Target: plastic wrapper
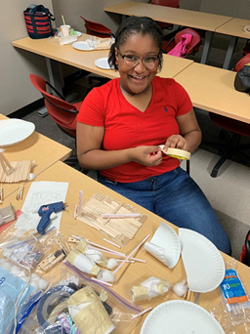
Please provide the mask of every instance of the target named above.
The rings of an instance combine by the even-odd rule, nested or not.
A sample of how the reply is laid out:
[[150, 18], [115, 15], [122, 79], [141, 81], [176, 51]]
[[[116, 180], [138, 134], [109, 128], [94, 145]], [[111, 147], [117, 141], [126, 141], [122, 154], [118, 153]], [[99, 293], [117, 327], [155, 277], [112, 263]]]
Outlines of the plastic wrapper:
[[29, 272], [20, 266], [14, 264], [7, 259], [0, 258], [0, 275], [1, 279], [0, 288], [0, 333], [17, 333], [28, 315], [36, 305], [39, 299], [48, 286], [48, 282], [34, 273]]
[[[112, 333], [116, 334], [125, 333], [136, 326], [141, 322], [139, 318], [131, 320], [132, 316], [138, 314], [143, 310], [140, 307], [118, 295], [110, 288], [98, 282], [92, 280], [90, 276], [84, 274], [65, 261], [61, 266], [60, 276], [58, 273], [58, 268], [54, 268], [48, 275], [54, 277], [57, 272], [58, 277], [42, 296], [40, 300], [21, 328], [20, 333], [34, 333], [38, 334], [53, 333], [70, 333], [70, 330], [75, 333], [80, 333], [79, 328], [76, 327], [76, 323], [80, 324], [78, 318], [78, 322], [76, 317], [80, 317], [81, 333], [89, 334], [91, 333], [102, 334], [103, 330], [98, 324], [104, 319], [108, 325], [107, 333]], [[69, 304], [71, 308], [71, 315], [69, 311]], [[97, 319], [100, 315], [101, 319]], [[87, 307], [91, 308], [88, 311]]]
[[69, 245], [60, 232], [53, 228], [49, 230], [43, 235], [38, 234], [33, 230], [26, 231], [21, 230], [17, 230], [10, 226], [0, 236], [0, 242], [1, 256], [6, 258], [14, 264], [18, 265], [29, 271], [35, 272], [40, 275], [42, 275], [50, 270], [65, 258], [70, 249]]
[[214, 316], [218, 320], [222, 326], [226, 334], [236, 334], [240, 330], [246, 333], [250, 333], [250, 298], [249, 293], [246, 288], [244, 282], [241, 278], [237, 271], [237, 262], [231, 258], [226, 264], [226, 268], [225, 277], [221, 284], [219, 288], [221, 299], [220, 303], [218, 304], [212, 309], [210, 311]]

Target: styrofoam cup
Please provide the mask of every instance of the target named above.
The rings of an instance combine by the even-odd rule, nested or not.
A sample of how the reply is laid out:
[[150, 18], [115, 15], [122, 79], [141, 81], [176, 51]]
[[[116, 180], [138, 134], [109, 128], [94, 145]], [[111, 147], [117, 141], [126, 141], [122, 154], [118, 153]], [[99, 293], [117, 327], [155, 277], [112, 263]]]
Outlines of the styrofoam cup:
[[63, 37], [68, 37], [70, 34], [70, 25], [61, 25], [60, 28], [61, 32]]

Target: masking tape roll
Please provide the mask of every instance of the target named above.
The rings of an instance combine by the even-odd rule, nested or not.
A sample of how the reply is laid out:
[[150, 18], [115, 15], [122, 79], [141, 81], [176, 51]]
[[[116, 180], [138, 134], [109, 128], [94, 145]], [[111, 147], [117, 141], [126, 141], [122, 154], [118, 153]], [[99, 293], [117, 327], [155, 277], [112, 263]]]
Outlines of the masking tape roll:
[[164, 145], [159, 145], [163, 153], [170, 156], [174, 158], [185, 160], [189, 160], [191, 156], [191, 153], [185, 150], [174, 148], [168, 148], [168, 150], [167, 151], [163, 150]]
[[70, 296], [76, 292], [77, 291], [68, 286], [64, 285], [59, 285], [52, 288], [45, 293], [41, 298], [38, 304], [37, 309], [37, 317], [39, 324], [45, 328], [49, 325], [51, 324], [47, 322], [47, 320], [52, 310], [51, 309], [51, 305], [55, 306], [64, 300], [67, 300]]

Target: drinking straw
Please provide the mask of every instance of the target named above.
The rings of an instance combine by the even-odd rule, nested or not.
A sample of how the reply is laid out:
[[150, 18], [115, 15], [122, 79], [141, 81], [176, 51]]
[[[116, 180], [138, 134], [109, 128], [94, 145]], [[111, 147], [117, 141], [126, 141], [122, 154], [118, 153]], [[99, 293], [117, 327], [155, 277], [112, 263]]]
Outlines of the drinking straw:
[[145, 242], [149, 237], [150, 235], [148, 234], [135, 248], [120, 264], [114, 271], [113, 274], [115, 274], [127, 260], [131, 258], [134, 253], [141, 247], [144, 242], [145, 244]]
[[146, 309], [139, 313], [135, 315], [131, 316], [131, 320], [133, 320], [146, 313], [152, 310], [152, 307], [150, 307]]
[[65, 20], [63, 15], [61, 15], [62, 21], [64, 26], [65, 24], [66, 26]]

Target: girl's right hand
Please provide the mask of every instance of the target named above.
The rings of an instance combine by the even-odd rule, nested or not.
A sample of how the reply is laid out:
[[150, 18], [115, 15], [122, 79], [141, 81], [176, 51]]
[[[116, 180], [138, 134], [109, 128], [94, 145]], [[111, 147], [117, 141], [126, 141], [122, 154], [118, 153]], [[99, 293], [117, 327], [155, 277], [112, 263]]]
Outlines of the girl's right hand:
[[139, 147], [132, 148], [131, 151], [131, 160], [147, 167], [155, 166], [160, 164], [162, 160], [162, 154], [161, 150], [159, 146], [137, 146]]

